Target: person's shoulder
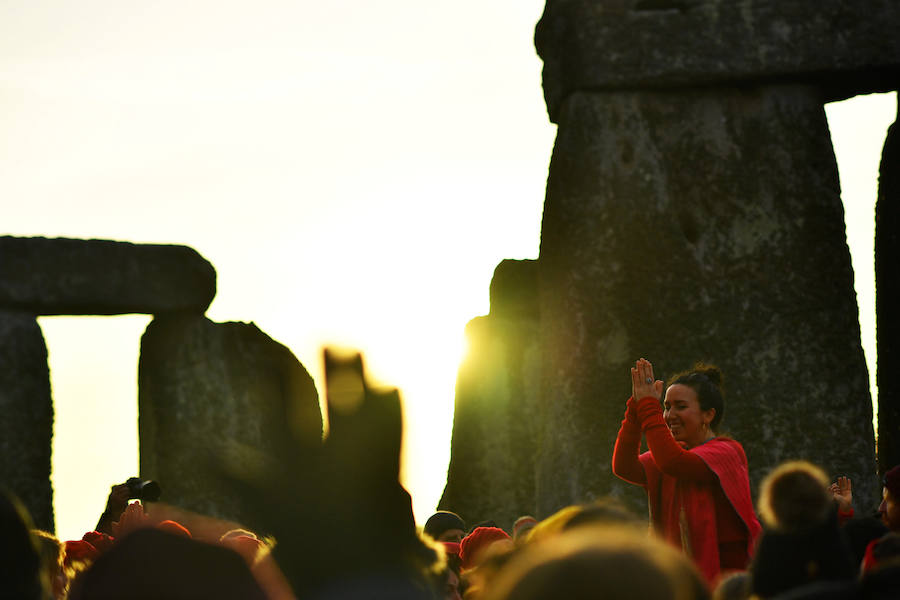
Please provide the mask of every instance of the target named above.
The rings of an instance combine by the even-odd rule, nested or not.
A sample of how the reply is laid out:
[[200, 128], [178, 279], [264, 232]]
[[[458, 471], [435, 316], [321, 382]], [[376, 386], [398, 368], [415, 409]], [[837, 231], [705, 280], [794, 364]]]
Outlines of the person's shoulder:
[[693, 449], [703, 454], [718, 454], [716, 455], [731, 454], [737, 456], [742, 462], [746, 463], [746, 455], [742, 446], [739, 442], [728, 436], [718, 436]]

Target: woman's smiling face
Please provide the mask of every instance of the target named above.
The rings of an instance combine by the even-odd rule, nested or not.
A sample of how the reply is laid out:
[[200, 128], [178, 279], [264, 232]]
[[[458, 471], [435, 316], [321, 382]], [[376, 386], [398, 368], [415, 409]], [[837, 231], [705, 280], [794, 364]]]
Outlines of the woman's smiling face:
[[681, 384], [674, 384], [667, 389], [664, 400], [664, 419], [674, 438], [678, 441], [683, 442], [690, 448], [697, 446], [710, 437], [710, 430], [708, 426], [715, 414], [715, 408], [702, 412], [696, 393], [691, 387]]

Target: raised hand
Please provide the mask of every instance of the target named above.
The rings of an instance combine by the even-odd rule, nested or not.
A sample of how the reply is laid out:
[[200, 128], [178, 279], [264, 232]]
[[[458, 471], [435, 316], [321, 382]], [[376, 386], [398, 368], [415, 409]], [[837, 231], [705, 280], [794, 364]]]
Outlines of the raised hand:
[[138, 529], [152, 525], [149, 518], [144, 511], [144, 509], [140, 502], [136, 501], [127, 506], [120, 516], [118, 521], [112, 522], [111, 527], [113, 537], [120, 538]]
[[233, 476], [232, 485], [254, 508], [259, 521], [248, 525], [275, 536], [278, 542], [272, 552], [298, 597], [312, 596], [316, 591], [376, 574], [400, 574], [412, 572], [411, 566], [424, 549], [416, 534], [409, 495], [399, 482], [402, 423], [400, 399], [397, 389], [378, 389], [366, 378], [360, 354], [341, 356], [325, 351], [326, 405], [330, 433], [324, 441], [302, 438], [290, 425], [291, 406], [285, 406], [284, 428], [269, 433], [278, 441], [278, 454], [266, 473], [257, 473], [251, 478]]
[[834, 499], [838, 504], [841, 511], [845, 513], [852, 511], [852, 486], [850, 478], [839, 476], [836, 482], [831, 484], [830, 489]]
[[635, 362], [635, 367], [631, 368], [632, 382], [632, 396], [636, 402], [646, 397], [654, 397], [658, 399], [662, 397], [663, 382], [654, 378], [652, 364], [647, 360], [642, 358]]

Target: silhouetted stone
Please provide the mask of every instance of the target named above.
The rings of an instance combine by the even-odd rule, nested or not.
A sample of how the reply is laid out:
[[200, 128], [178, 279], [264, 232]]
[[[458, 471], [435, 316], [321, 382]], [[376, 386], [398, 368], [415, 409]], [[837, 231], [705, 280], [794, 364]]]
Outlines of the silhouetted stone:
[[881, 474], [900, 463], [900, 387], [897, 382], [897, 375], [900, 370], [900, 282], [897, 275], [897, 267], [900, 262], [900, 132], [896, 121], [888, 130], [881, 163], [878, 196], [876, 207], [875, 254], [877, 337], [878, 437], [878, 453], [879, 469]]
[[251, 323], [214, 323], [200, 316], [170, 316], [153, 319], [142, 338], [139, 371], [139, 419], [141, 476], [159, 481], [163, 490], [162, 501], [204, 514], [245, 522], [249, 510], [237, 501], [231, 487], [219, 477], [223, 469], [245, 476], [259, 474], [284, 441], [274, 434], [282, 430], [286, 413], [294, 415], [291, 424], [301, 437], [317, 443], [323, 433], [317, 393], [312, 379], [288, 348], [272, 340]]
[[106, 315], [130, 313], [156, 314], [183, 311], [203, 314], [215, 295], [216, 277], [214, 267], [194, 250], [184, 246], [144, 244], [99, 240], [0, 237], [0, 308], [28, 311], [40, 315]]
[[518, 317], [536, 319], [538, 315], [537, 296], [537, 260], [519, 260], [505, 259], [499, 263], [495, 269], [490, 286], [490, 310], [491, 316], [500, 316], [510, 318]]
[[900, 73], [900, 37], [895, 34], [900, 25], [900, 4], [894, 0], [820, 0], [810, 1], [738, 0], [549, 0], [536, 31], [536, 47], [544, 62], [543, 79], [544, 91], [551, 120], [556, 122], [562, 101], [574, 91], [697, 86], [743, 82], [759, 84], [779, 82], [818, 84], [827, 100], [842, 99], [862, 93], [894, 90]]
[[877, 497], [871, 407], [835, 161], [819, 91], [806, 86], [776, 86], [748, 89], [574, 93], [562, 104], [543, 217], [539, 278], [542, 367], [542, 442], [538, 459], [537, 504], [543, 514], [592, 494], [622, 494], [627, 485], [613, 477], [609, 460], [630, 389], [629, 365], [642, 356], [652, 360], [658, 375], [672, 374], [701, 359], [720, 365], [726, 377], [725, 429], [747, 449], [753, 489], [769, 468], [785, 459], [804, 457], [853, 479], [855, 504], [870, 507]]
[[446, 485], [439, 508], [457, 512], [470, 524], [489, 519], [508, 529], [519, 515], [535, 513], [535, 463], [541, 419], [539, 414], [540, 370], [541, 354], [538, 342], [538, 324], [536, 318], [536, 261], [506, 261], [496, 267], [491, 285], [491, 316], [474, 318], [466, 328], [470, 351], [460, 368], [457, 381], [451, 457]]
[[0, 486], [5, 487], [19, 497], [29, 511], [37, 527], [50, 531], [54, 531], [54, 523], [50, 477], [53, 413], [46, 348], [41, 330], [33, 314], [0, 310], [0, 425]]

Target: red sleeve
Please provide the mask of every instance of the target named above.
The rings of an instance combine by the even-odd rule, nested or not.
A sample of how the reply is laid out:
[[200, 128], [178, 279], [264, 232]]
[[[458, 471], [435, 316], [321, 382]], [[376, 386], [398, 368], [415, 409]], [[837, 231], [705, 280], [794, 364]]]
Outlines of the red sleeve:
[[852, 506], [849, 511], [845, 512], [839, 508], [838, 513], [838, 522], [840, 526], [844, 525], [850, 520], [854, 517], [855, 512]]
[[644, 469], [639, 459], [639, 455], [641, 435], [641, 429], [638, 421], [632, 420], [636, 415], [633, 400], [629, 398], [626, 416], [623, 420], [616, 439], [613, 455], [612, 464], [613, 473], [622, 480], [638, 485], [645, 485], [647, 481]]
[[647, 439], [647, 443], [655, 463], [662, 472], [673, 477], [700, 482], [717, 482], [717, 477], [701, 458], [692, 452], [685, 450], [676, 442], [664, 421], [659, 400], [654, 397], [646, 397], [639, 401], [637, 410], [642, 429]]

